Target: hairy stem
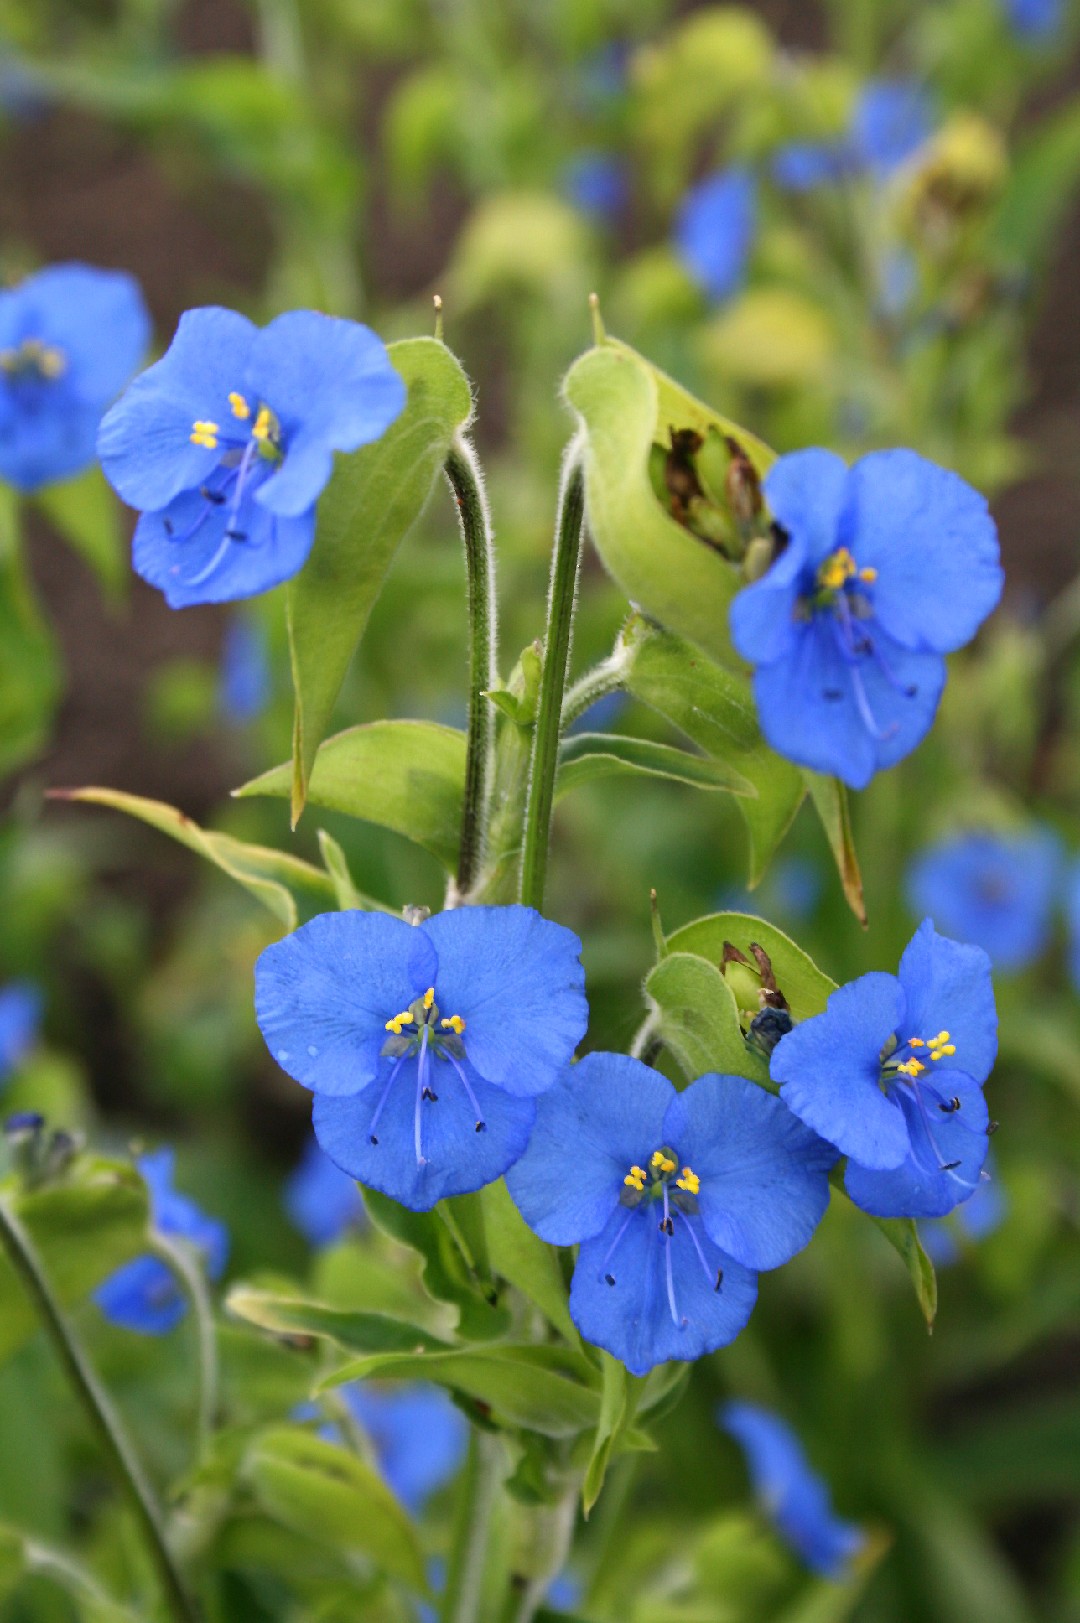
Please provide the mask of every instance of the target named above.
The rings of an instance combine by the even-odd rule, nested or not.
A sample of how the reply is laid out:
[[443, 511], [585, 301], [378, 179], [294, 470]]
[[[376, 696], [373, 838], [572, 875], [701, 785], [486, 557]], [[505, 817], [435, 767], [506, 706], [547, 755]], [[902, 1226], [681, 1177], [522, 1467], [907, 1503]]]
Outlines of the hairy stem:
[[524, 823], [521, 866], [520, 900], [540, 910], [543, 904], [554, 787], [562, 725], [563, 702], [570, 651], [584, 521], [584, 482], [577, 444], [572, 444], [565, 459], [560, 493], [559, 512], [551, 570], [542, 673]]
[[468, 737], [462, 823], [456, 883], [457, 897], [465, 897], [477, 879], [485, 852], [490, 805], [494, 736], [494, 710], [486, 695], [495, 684], [497, 625], [492, 527], [479, 463], [471, 443], [459, 434], [448, 455], [444, 469], [455, 500], [465, 552], [468, 589], [469, 655]]
[[501, 1438], [474, 1428], [470, 1434], [469, 1453], [455, 1520], [454, 1538], [440, 1623], [483, 1623], [486, 1578], [495, 1513], [505, 1470], [505, 1458]]
[[218, 1365], [216, 1332], [210, 1295], [199, 1260], [193, 1249], [181, 1243], [177, 1244], [161, 1234], [152, 1233], [149, 1248], [160, 1257], [180, 1281], [190, 1302], [197, 1337], [199, 1360], [198, 1457], [202, 1458], [210, 1444], [218, 1407]]
[[620, 646], [613, 654], [587, 671], [566, 693], [562, 709], [562, 726], [564, 731], [599, 700], [624, 689], [627, 665], [626, 655]]
[[171, 1616], [178, 1623], [199, 1623], [199, 1615], [166, 1541], [163, 1518], [152, 1489], [118, 1415], [62, 1311], [38, 1258], [31, 1239], [11, 1207], [0, 1199], [0, 1242], [32, 1303], [92, 1427], [126, 1491], [154, 1563]]

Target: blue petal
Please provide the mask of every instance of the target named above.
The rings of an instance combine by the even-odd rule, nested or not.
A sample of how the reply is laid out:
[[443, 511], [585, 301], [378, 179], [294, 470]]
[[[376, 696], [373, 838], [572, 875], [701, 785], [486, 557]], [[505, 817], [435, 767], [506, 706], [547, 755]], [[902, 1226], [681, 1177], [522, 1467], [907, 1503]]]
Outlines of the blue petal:
[[339, 1390], [346, 1403], [372, 1441], [381, 1474], [398, 1499], [414, 1517], [420, 1514], [429, 1497], [454, 1477], [462, 1463], [468, 1439], [469, 1424], [444, 1390], [424, 1383], [411, 1383], [392, 1388], [381, 1387], [368, 1381], [348, 1383]]
[[760, 1271], [780, 1266], [808, 1243], [829, 1202], [828, 1172], [838, 1158], [837, 1151], [799, 1121], [782, 1101], [744, 1078], [712, 1073], [698, 1079], [672, 1101], [665, 1118], [663, 1142], [671, 1145], [700, 1179], [698, 1204], [703, 1224], [711, 1239], [723, 1250], [747, 1267]]
[[962, 833], [941, 840], [917, 856], [907, 876], [908, 903], [917, 916], [931, 914], [948, 935], [984, 948], [996, 969], [1019, 971], [1040, 956], [1047, 946], [1062, 867], [1062, 847], [1050, 830], [1035, 828], [1020, 834]]
[[854, 108], [851, 126], [852, 143], [859, 160], [871, 171], [883, 176], [889, 174], [918, 150], [933, 132], [933, 105], [925, 89], [914, 80], [872, 81], [864, 88]]
[[[294, 519], [274, 518], [245, 497], [236, 526], [228, 506], [208, 504], [197, 491], [186, 491], [175, 498], [164, 511], [143, 513], [136, 527], [133, 542], [133, 566], [140, 577], [163, 591], [170, 608], [177, 609], [198, 604], [234, 601], [257, 595], [294, 576], [305, 563], [314, 541], [315, 510]], [[230, 539], [225, 531], [239, 526], [245, 539]]]
[[[900, 1084], [895, 1090], [907, 1122], [912, 1152], [897, 1169], [871, 1170], [850, 1159], [845, 1170], [845, 1189], [856, 1205], [874, 1216], [901, 1218], [943, 1217], [976, 1191], [988, 1152], [987, 1109], [978, 1083], [954, 1070], [933, 1085], [920, 1078], [919, 1089]], [[947, 1108], [959, 1098], [960, 1110]]]
[[222, 647], [219, 696], [220, 707], [231, 722], [241, 724], [256, 720], [270, 702], [273, 684], [268, 642], [264, 626], [253, 618], [238, 616], [230, 620]]
[[808, 1567], [833, 1579], [842, 1578], [852, 1557], [865, 1543], [865, 1535], [860, 1528], [835, 1516], [826, 1484], [811, 1467], [794, 1432], [778, 1416], [747, 1402], [730, 1402], [717, 1411], [719, 1423], [743, 1448], [754, 1492], [781, 1535]]
[[1065, 16], [1065, 0], [1003, 0], [1009, 23], [1020, 38], [1028, 42], [1045, 43], [1052, 41], [1062, 28]]
[[776, 183], [784, 189], [797, 193], [805, 193], [840, 180], [849, 164], [849, 157], [845, 144], [838, 141], [821, 141], [817, 142], [791, 142], [778, 149], [772, 159], [772, 175]]
[[839, 536], [860, 566], [878, 569], [873, 595], [875, 614], [882, 627], [905, 647], [947, 652], [967, 644], [1000, 599], [1003, 581], [996, 528], [984, 498], [957, 475], [906, 449], [872, 452], [852, 466]]
[[229, 1236], [225, 1225], [204, 1213], [191, 1198], [172, 1188], [175, 1156], [171, 1148], [163, 1147], [158, 1151], [138, 1157], [136, 1165], [147, 1186], [150, 1198], [152, 1224], [159, 1233], [182, 1238], [203, 1252], [207, 1271], [213, 1279], [223, 1272], [229, 1248]]
[[919, 1224], [919, 1235], [924, 1248], [936, 1267], [951, 1265], [960, 1259], [961, 1251], [994, 1232], [1004, 1221], [1009, 1204], [989, 1155], [977, 1187], [968, 1199], [955, 1208], [949, 1219], [929, 1219]]
[[0, 1084], [5, 1080], [35, 1042], [40, 1024], [43, 1002], [42, 992], [36, 984], [28, 981], [12, 981], [0, 991]]
[[0, 379], [0, 393], [4, 398], [0, 408], [0, 478], [25, 493], [77, 474], [93, 462], [101, 406], [87, 406], [74, 399], [63, 383], [40, 385], [41, 398], [29, 410], [22, 407], [13, 389]]
[[480, 1075], [519, 1096], [536, 1095], [551, 1086], [586, 1032], [588, 1017], [579, 939], [571, 930], [545, 919], [531, 907], [515, 906], [458, 908], [429, 918], [421, 927], [438, 952], [436, 1000], [444, 1018], [458, 1013], [466, 1022], [463, 1040], [470, 1061]]
[[691, 188], [684, 199], [675, 226], [676, 247], [688, 270], [713, 300], [725, 300], [738, 289], [744, 279], [747, 261], [757, 227], [757, 190], [752, 174], [743, 167], [734, 167], [710, 176]]
[[104, 1315], [117, 1326], [144, 1334], [166, 1334], [183, 1319], [187, 1310], [186, 1300], [166, 1264], [157, 1257], [147, 1255], [136, 1258], [117, 1271], [95, 1292], [94, 1299]]
[[803, 625], [796, 617], [798, 598], [807, 588], [805, 543], [796, 535], [763, 577], [737, 594], [730, 607], [729, 620], [733, 643], [739, 654], [749, 662], [759, 664], [769, 663], [792, 653], [796, 649]]
[[256, 335], [245, 381], [252, 396], [270, 405], [282, 423], [286, 453], [279, 471], [264, 485], [257, 498], [268, 510], [291, 517], [310, 508], [330, 476], [333, 450], [350, 451], [379, 438], [400, 414], [406, 402], [406, 385], [393, 367], [384, 344], [370, 328], [358, 323], [304, 310], [282, 314]]
[[316, 1097], [312, 1121], [321, 1146], [336, 1164], [359, 1181], [386, 1194], [413, 1210], [428, 1210], [443, 1198], [474, 1191], [502, 1176], [526, 1149], [536, 1112], [534, 1100], [516, 1097], [482, 1080], [470, 1066], [464, 1068], [485, 1128], [478, 1132], [476, 1109], [449, 1060], [435, 1061], [426, 1072], [427, 1083], [437, 1095], [436, 1101], [419, 1099], [421, 1160], [417, 1161], [415, 1135], [419, 1086], [417, 1058], [409, 1057], [391, 1082], [394, 1061], [384, 1060], [376, 1085], [348, 1098]]
[[838, 776], [852, 788], [864, 789], [876, 771], [893, 765], [917, 746], [932, 725], [945, 679], [945, 667], [940, 655], [906, 651], [871, 626], [870, 634], [876, 653], [859, 656], [855, 667], [842, 651], [840, 640], [828, 614], [821, 611], [800, 630], [790, 656], [755, 669], [754, 692], [762, 730], [773, 749], [806, 767]]
[[66, 358], [65, 383], [80, 402], [99, 411], [113, 399], [143, 360], [151, 337], [150, 319], [137, 280], [125, 271], [102, 270], [78, 262], [47, 267], [28, 279], [14, 292], [25, 301], [28, 333], [62, 349]]
[[664, 1142], [664, 1114], [676, 1094], [668, 1079], [633, 1058], [594, 1052], [564, 1071], [555, 1085], [538, 1099], [536, 1124], [527, 1150], [507, 1177], [507, 1185], [526, 1222], [546, 1241], [564, 1246], [593, 1237], [605, 1226], [625, 1187], [624, 1180], [632, 1165], [648, 1166], [648, 1156]]
[[360, 1226], [364, 1219], [363, 1205], [355, 1181], [334, 1164], [322, 1150], [316, 1140], [310, 1139], [305, 1145], [301, 1160], [286, 1182], [284, 1200], [286, 1210], [291, 1221], [314, 1248], [323, 1247], [336, 1241], [351, 1227]]
[[841, 1151], [872, 1167], [898, 1166], [911, 1150], [908, 1132], [898, 1101], [880, 1091], [881, 1050], [904, 1016], [904, 997], [899, 981], [891, 975], [872, 971], [831, 993], [825, 1012], [801, 1023], [780, 1040], [771, 1057], [770, 1076], [782, 1085], [782, 1099], [798, 1117]]
[[[697, 1219], [675, 1218], [671, 1239], [660, 1234], [655, 1204], [631, 1210], [617, 1208], [603, 1232], [581, 1245], [570, 1291], [570, 1313], [583, 1337], [619, 1358], [634, 1375], [645, 1375], [654, 1365], [670, 1360], [694, 1360], [731, 1342], [747, 1324], [757, 1298], [757, 1277], [714, 1245]], [[678, 1322], [672, 1316], [667, 1293], [665, 1247], [671, 1245], [673, 1290]], [[690, 1235], [687, 1222], [696, 1222], [704, 1267]], [[720, 1290], [713, 1288], [719, 1272], [723, 1272]]]
[[240, 313], [210, 306], [184, 313], [168, 352], [135, 381], [103, 419], [98, 435], [98, 454], [107, 477], [124, 500], [134, 508], [150, 512], [163, 509], [182, 491], [196, 488], [207, 479], [221, 459], [221, 451], [191, 444], [190, 436], [195, 420], [217, 422], [225, 435], [234, 421], [227, 396], [240, 388], [257, 328]]
[[818, 448], [809, 448], [780, 457], [768, 472], [763, 487], [767, 503], [774, 518], [790, 535], [802, 541], [808, 563], [814, 567], [839, 546], [837, 531], [845, 497], [848, 469], [843, 459], [834, 452]]
[[271, 1053], [290, 1076], [316, 1093], [338, 1096], [355, 1094], [372, 1082], [379, 1069], [387, 1019], [405, 1010], [433, 984], [438, 959], [424, 932], [391, 916], [356, 911], [322, 914], [262, 952], [255, 964], [255, 1007], [257, 1020]]
[[989, 1075], [997, 1055], [997, 1016], [989, 958], [981, 948], [953, 941], [937, 933], [931, 919], [925, 919], [901, 957], [898, 975], [906, 997], [905, 1030], [898, 1032], [902, 1040], [915, 1035], [927, 1039], [946, 1029], [957, 1053], [932, 1064], [933, 1075], [947, 1075], [955, 1068], [983, 1083]]

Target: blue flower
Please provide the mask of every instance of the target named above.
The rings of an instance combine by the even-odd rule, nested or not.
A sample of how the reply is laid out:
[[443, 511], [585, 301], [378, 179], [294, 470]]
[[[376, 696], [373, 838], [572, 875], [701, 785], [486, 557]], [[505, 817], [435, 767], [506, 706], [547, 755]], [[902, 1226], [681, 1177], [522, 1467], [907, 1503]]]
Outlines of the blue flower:
[[187, 311], [166, 354], [135, 381], [101, 423], [97, 447], [105, 472], [123, 499], [142, 513], [134, 537], [134, 568], [146, 581], [162, 589], [171, 608], [251, 597], [294, 575], [307, 559], [314, 538], [316, 500], [331, 476], [334, 451], [351, 451], [378, 438], [402, 411], [407, 391], [379, 338], [365, 326], [310, 311], [286, 312], [261, 330], [240, 314], [219, 307]]
[[616, 219], [625, 208], [629, 195], [628, 179], [624, 165], [613, 155], [596, 149], [578, 153], [565, 168], [563, 179], [563, 187], [571, 202], [584, 213], [608, 221]]
[[989, 1158], [977, 1188], [949, 1217], [927, 1220], [919, 1223], [919, 1235], [924, 1248], [936, 1267], [947, 1266], [959, 1260], [964, 1242], [970, 1245], [986, 1237], [1000, 1227], [1007, 1213], [1007, 1201]]
[[[104, 1315], [116, 1325], [144, 1334], [163, 1334], [173, 1329], [186, 1313], [187, 1301], [171, 1270], [162, 1259], [147, 1253], [120, 1268], [99, 1287], [94, 1298]], [[163, 1235], [182, 1239], [202, 1251], [210, 1278], [218, 1278], [224, 1269], [228, 1248], [228, 1235], [224, 1225], [203, 1213], [192, 1200], [172, 1189], [174, 1154], [169, 1148], [138, 1158], [136, 1165], [149, 1190], [152, 1226]]]
[[737, 652], [755, 665], [754, 688], [762, 729], [774, 750], [808, 767], [837, 776], [854, 788], [864, 788], [876, 771], [894, 764], [916, 747], [932, 724], [946, 676], [943, 654], [968, 642], [1000, 597], [1002, 582], [996, 530], [984, 499], [958, 476], [905, 449], [870, 453], [849, 468], [830, 450], [809, 449], [780, 458], [767, 475], [764, 493], [787, 542], [766, 574], [735, 597], [730, 625]]
[[827, 1172], [837, 1158], [831, 1148], [797, 1122], [781, 1101], [743, 1078], [710, 1073], [679, 1094], [668, 1080], [633, 1058], [594, 1052], [568, 1071], [538, 1103], [536, 1125], [527, 1151], [507, 1175], [507, 1185], [525, 1220], [542, 1239], [557, 1245], [581, 1244], [570, 1292], [570, 1313], [583, 1336], [620, 1358], [634, 1375], [669, 1359], [692, 1360], [732, 1341], [746, 1325], [757, 1296], [756, 1271], [778, 1267], [808, 1243], [828, 1203]]
[[771, 1076], [781, 1084], [781, 1097], [798, 1117], [849, 1157], [845, 1175], [846, 1192], [859, 1207], [880, 1217], [933, 1217], [946, 1215], [976, 1189], [988, 1149], [988, 1112], [981, 1088], [996, 1058], [997, 1020], [989, 961], [982, 949], [939, 936], [929, 918], [920, 926], [902, 956], [898, 976], [871, 971], [830, 995], [825, 1012], [799, 1024], [781, 1038], [771, 1057]]
[[468, 1437], [469, 1423], [441, 1388], [418, 1382], [384, 1387], [360, 1380], [339, 1389], [351, 1412], [372, 1441], [381, 1476], [407, 1510], [415, 1516], [421, 1513], [427, 1500], [455, 1476], [463, 1460]]
[[36, 1041], [41, 1018], [43, 1000], [41, 991], [34, 983], [27, 981], [11, 981], [0, 992], [0, 1085], [4, 1082]]
[[747, 168], [736, 166], [710, 175], [692, 188], [684, 199], [675, 224], [676, 248], [688, 271], [713, 301], [722, 301], [736, 292], [744, 281], [748, 259], [757, 228], [757, 190], [755, 181]]
[[1051, 41], [1061, 30], [1065, 17], [1064, 0], [1003, 0], [1004, 9], [1009, 25], [1022, 40], [1040, 43]]
[[226, 717], [234, 723], [243, 724], [257, 719], [269, 703], [272, 681], [265, 629], [262, 624], [246, 617], [237, 617], [229, 622], [222, 649], [220, 687], [220, 705]]
[[96, 432], [104, 410], [130, 378], [144, 356], [150, 338], [150, 322], [137, 281], [128, 274], [71, 263], [46, 267], [11, 289], [0, 291], [0, 477], [22, 491], [33, 491], [46, 484], [77, 474], [94, 461]]
[[355, 1181], [332, 1162], [313, 1138], [306, 1143], [301, 1160], [287, 1181], [285, 1188], [285, 1206], [291, 1221], [313, 1247], [320, 1247], [333, 1243], [349, 1228], [362, 1222], [364, 1218], [363, 1204]]
[[899, 167], [929, 139], [934, 129], [933, 104], [925, 89], [914, 80], [871, 81], [862, 90], [853, 109], [850, 127], [850, 138], [854, 155], [860, 166], [877, 177], [885, 177]]
[[794, 142], [783, 145], [774, 154], [771, 167], [773, 179], [785, 190], [801, 194], [809, 192], [842, 179], [852, 168], [852, 160], [848, 144], [842, 140]]
[[949, 935], [982, 947], [998, 970], [1019, 971], [1039, 957], [1048, 943], [1053, 909], [1061, 874], [1062, 856], [1058, 839], [1048, 830], [1036, 828], [1022, 834], [960, 833], [939, 841], [916, 857], [909, 871], [906, 885], [909, 904], [916, 916], [931, 913]]
[[459, 908], [412, 925], [386, 915], [348, 911], [321, 915], [263, 952], [256, 964], [256, 1015], [269, 1049], [289, 1075], [316, 1094], [313, 1125], [322, 1148], [349, 1175], [416, 1210], [427, 1210], [443, 1197], [475, 1190], [500, 1177], [525, 1148], [535, 1117], [535, 1098], [553, 1083], [587, 1028], [579, 938], [524, 906]]
[[793, 1430], [777, 1416], [751, 1403], [738, 1401], [722, 1405], [717, 1414], [719, 1424], [742, 1446], [755, 1494], [780, 1535], [809, 1568], [837, 1581], [845, 1576], [850, 1561], [867, 1541], [861, 1528], [835, 1516], [827, 1486], [812, 1469]]

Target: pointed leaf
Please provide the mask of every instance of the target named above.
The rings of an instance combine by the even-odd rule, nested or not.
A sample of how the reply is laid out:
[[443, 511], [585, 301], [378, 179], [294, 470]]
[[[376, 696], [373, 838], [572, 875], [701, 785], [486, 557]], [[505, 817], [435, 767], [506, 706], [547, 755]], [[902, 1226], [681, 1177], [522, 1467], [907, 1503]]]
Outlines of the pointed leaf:
[[[393, 829], [435, 855], [450, 871], [456, 866], [465, 778], [466, 737], [461, 731], [423, 720], [380, 721], [351, 728], [327, 740], [318, 751], [306, 793], [309, 802]], [[289, 797], [292, 786], [292, 770], [288, 762], [259, 776], [234, 792], [241, 797], [260, 795]]]
[[867, 921], [863, 885], [858, 859], [854, 846], [848, 791], [838, 779], [806, 771], [805, 777], [812, 801], [820, 819], [833, 855], [846, 899], [857, 920], [865, 928]]
[[600, 1415], [591, 1456], [587, 1467], [582, 1490], [583, 1514], [588, 1517], [600, 1494], [611, 1457], [627, 1416], [628, 1386], [627, 1372], [624, 1365], [609, 1354], [600, 1350], [602, 1379]]
[[870, 1219], [901, 1257], [911, 1278], [920, 1309], [926, 1322], [928, 1332], [932, 1333], [937, 1311], [938, 1297], [935, 1269], [920, 1240], [916, 1222], [912, 1219], [884, 1219], [874, 1217]]
[[658, 776], [709, 791], [724, 790], [734, 795], [756, 796], [757, 791], [747, 778], [734, 767], [723, 761], [689, 753], [685, 750], [649, 740], [609, 734], [583, 733], [568, 738], [562, 746], [555, 790], [556, 800], [586, 783], [611, 776], [638, 775]]
[[509, 1194], [502, 1179], [481, 1190], [489, 1258], [492, 1269], [522, 1293], [574, 1347], [580, 1347], [580, 1339], [569, 1313], [568, 1294], [555, 1250], [540, 1239], [525, 1223]]
[[657, 1033], [673, 1052], [690, 1080], [711, 1071], [747, 1076], [768, 1086], [768, 1069], [760, 1059], [748, 1049], [739, 1024], [738, 1011], [731, 987], [713, 964], [688, 952], [672, 952], [658, 963], [645, 978], [645, 995], [657, 1018]]
[[280, 1335], [301, 1335], [327, 1339], [350, 1352], [366, 1354], [389, 1352], [412, 1352], [445, 1348], [448, 1344], [419, 1327], [385, 1314], [338, 1308], [320, 1302], [238, 1284], [229, 1291], [225, 1304], [228, 1311], [252, 1324]]
[[232, 836], [202, 829], [179, 810], [165, 803], [107, 789], [90, 787], [71, 791], [52, 791], [50, 797], [99, 805], [126, 813], [156, 828], [213, 863], [256, 897], [289, 930], [295, 929], [301, 914], [307, 916], [335, 905], [335, 889], [329, 875], [302, 860], [272, 848], [251, 845]]
[[497, 1300], [492, 1287], [481, 1280], [455, 1240], [452, 1227], [437, 1211], [414, 1212], [376, 1191], [364, 1187], [362, 1191], [366, 1208], [374, 1224], [386, 1234], [418, 1252], [424, 1259], [423, 1284], [436, 1300], [450, 1303], [459, 1309], [459, 1334], [467, 1340], [487, 1340], [504, 1334], [509, 1327], [509, 1313]]
[[338, 456], [332, 478], [319, 502], [316, 540], [307, 564], [286, 590], [295, 700], [291, 800], [294, 825], [304, 807], [312, 767], [344, 677], [399, 543], [424, 509], [455, 435], [473, 414], [469, 382], [449, 349], [433, 338], [414, 338], [390, 345], [389, 356], [408, 387], [408, 399], [402, 414], [379, 440], [348, 456]]

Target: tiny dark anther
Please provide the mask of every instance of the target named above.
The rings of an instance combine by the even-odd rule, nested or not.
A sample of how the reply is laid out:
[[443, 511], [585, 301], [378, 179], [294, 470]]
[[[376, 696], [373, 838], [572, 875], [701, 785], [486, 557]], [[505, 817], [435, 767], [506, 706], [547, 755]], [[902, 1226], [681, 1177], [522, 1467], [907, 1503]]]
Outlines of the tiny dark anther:
[[669, 1236], [673, 1234], [673, 1219], [669, 1216], [661, 1220], [658, 1226], [661, 1232]]
[[918, 689], [917, 685], [913, 684], [905, 688], [905, 696], [909, 698], [915, 698], [918, 693]]
[[615, 1277], [610, 1273], [606, 1273], [604, 1277], [607, 1284], [613, 1287], [616, 1282]]
[[379, 1141], [375, 1134], [371, 1134], [369, 1142], [373, 1145], [377, 1145]]
[[225, 533], [227, 538], [234, 541], [242, 542], [248, 540], [247, 532], [233, 529], [227, 529]]
[[204, 485], [200, 487], [200, 495], [206, 500], [217, 506], [224, 505], [226, 498], [224, 494], [220, 492], [215, 492]]
[[942, 1170], [947, 1172], [955, 1169], [960, 1165], [960, 1161], [957, 1160], [950, 1163], [943, 1163]]
[[170, 519], [166, 518], [163, 521], [165, 532], [171, 537], [174, 533], [174, 527]]
[[429, 1087], [425, 1087], [422, 1091], [422, 1097], [429, 1102], [437, 1102], [439, 1096]]
[[486, 1131], [486, 1122], [483, 1120], [477, 1120], [474, 1131], [478, 1133]]
[[997, 1132], [1000, 1124], [997, 1120], [991, 1120], [988, 1124], [987, 1130], [988, 1136], [991, 1136]]
[[823, 696], [826, 700], [834, 702], [839, 701], [843, 698], [843, 694], [842, 690], [834, 688], [825, 688], [823, 691]]
[[961, 1106], [961, 1099], [957, 1096], [953, 1096], [948, 1102], [939, 1104], [939, 1109], [944, 1113], [950, 1114], [960, 1110]]
[[714, 1286], [714, 1292], [720, 1292], [723, 1281], [723, 1268], [718, 1268], [716, 1276], [716, 1280]]

